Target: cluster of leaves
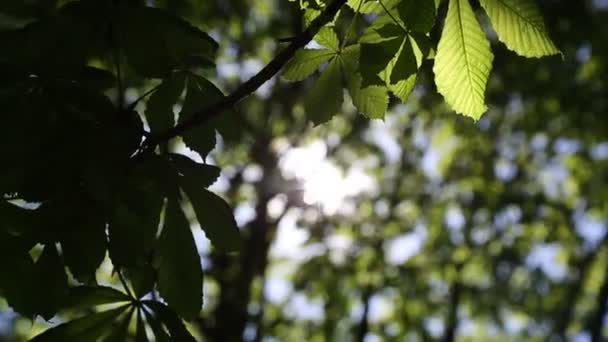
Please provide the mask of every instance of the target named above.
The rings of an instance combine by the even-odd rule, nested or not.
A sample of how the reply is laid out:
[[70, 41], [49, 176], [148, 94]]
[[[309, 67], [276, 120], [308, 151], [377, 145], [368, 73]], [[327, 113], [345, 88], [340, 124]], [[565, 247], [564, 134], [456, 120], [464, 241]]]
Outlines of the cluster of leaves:
[[[25, 316], [50, 318], [64, 308], [126, 302], [120, 306], [69, 322], [40, 335], [36, 340], [122, 340], [132, 319], [136, 317], [138, 338], [147, 340], [144, 325], [149, 325], [156, 339], [192, 339], [179, 320], [196, 318], [201, 310], [203, 271], [184, 206], [192, 206], [196, 219], [215, 248], [225, 251], [238, 250], [239, 235], [229, 204], [206, 188], [218, 178], [220, 169], [173, 152], [168, 140], [180, 134], [187, 147], [204, 157], [214, 148], [217, 131], [225, 135], [235, 126], [216, 113], [202, 119], [202, 111], [228, 98], [207, 78], [214, 65], [218, 44], [206, 33], [171, 12], [139, 0], [73, 1], [49, 0], [33, 3], [15, 0], [2, 2], [0, 10], [3, 19], [0, 29], [0, 102], [2, 106], [0, 144], [3, 161], [0, 171], [0, 267], [0, 291], [11, 307]], [[372, 20], [354, 45], [345, 37], [340, 39], [334, 24], [317, 21], [328, 7], [325, 1], [299, 2], [307, 10], [305, 19], [324, 27], [311, 33], [322, 49], [300, 49], [285, 70], [284, 78], [301, 81], [325, 66], [304, 102], [310, 119], [317, 124], [328, 121], [342, 107], [344, 85], [358, 110], [371, 118], [382, 118], [389, 105], [389, 92], [405, 102], [415, 84], [418, 70], [426, 59], [435, 58], [436, 86], [454, 110], [478, 118], [485, 109], [483, 96], [493, 56], [468, 0], [450, 0], [442, 37], [436, 50], [428, 35], [437, 22], [437, 0], [338, 1], [331, 4], [347, 3], [356, 15]], [[540, 14], [531, 0], [481, 0], [501, 41], [523, 56], [539, 56], [559, 53], [546, 34]], [[96, 271], [108, 254], [127, 294], [97, 284]], [[155, 84], [143, 97], [126, 104], [126, 87], [145, 87]], [[254, 83], [272, 77], [264, 69]]]
[[[203, 274], [198, 253], [183, 206], [191, 206], [200, 225], [215, 247], [224, 251], [235, 251], [239, 245], [239, 234], [229, 205], [220, 197], [206, 189], [219, 177], [220, 168], [196, 162], [185, 155], [172, 153], [168, 142], [161, 142], [156, 150], [144, 144], [212, 102], [224, 98], [222, 92], [201, 74], [213, 65], [218, 45], [210, 36], [170, 12], [135, 1], [85, 1], [71, 2], [45, 1], [36, 6], [20, 1], [4, 1], [0, 9], [3, 15], [14, 19], [10, 27], [1, 31], [0, 82], [0, 147], [3, 160], [0, 170], [0, 269], [0, 292], [14, 310], [28, 317], [41, 316], [49, 320], [69, 302], [90, 306], [115, 301], [129, 301], [130, 305], [94, 314], [60, 326], [38, 337], [37, 341], [58, 340], [62, 341], [93, 340], [118, 321], [116, 335], [109, 339], [121, 341], [133, 309], [137, 308], [138, 323], [145, 315], [158, 340], [170, 335], [174, 340], [187, 333], [178, 317], [190, 319], [197, 317], [202, 305]], [[215, 120], [184, 133], [183, 140], [190, 149], [205, 157], [215, 144], [216, 130], [221, 130], [221, 123]], [[145, 98], [126, 104], [123, 96], [126, 78], [141, 82], [159, 78], [146, 101], [146, 111], [139, 113], [136, 105]], [[96, 271], [108, 254], [129, 295], [96, 285]], [[157, 291], [167, 305], [155, 300], [139, 301], [143, 296]], [[120, 93], [113, 102], [107, 95], [114, 88]], [[176, 121], [173, 107], [179, 102], [182, 106]]]
[[[468, 0], [450, 0], [441, 36], [435, 53], [429, 35], [436, 23], [437, 12], [441, 1], [425, 0], [351, 0], [347, 3], [355, 12], [355, 19], [362, 14], [373, 19], [355, 44], [346, 46], [346, 39], [340, 44], [331, 26], [325, 28], [313, 39], [327, 49], [309, 49], [298, 52], [286, 68], [284, 79], [295, 81], [304, 80], [325, 63], [329, 62], [305, 100], [308, 115], [317, 125], [327, 121], [340, 110], [343, 101], [342, 88], [345, 84], [357, 109], [370, 118], [383, 118], [386, 111], [390, 92], [402, 101], [406, 101], [416, 82], [417, 73], [425, 59], [434, 59], [433, 69], [437, 88], [452, 109], [476, 120], [487, 110], [485, 103], [485, 90], [492, 66], [493, 56], [489, 43]], [[540, 57], [560, 53], [548, 36], [540, 11], [533, 0], [482, 0], [481, 5], [487, 14], [498, 37], [509, 49], [524, 57]], [[300, 2], [311, 17], [323, 3], [313, 2]]]

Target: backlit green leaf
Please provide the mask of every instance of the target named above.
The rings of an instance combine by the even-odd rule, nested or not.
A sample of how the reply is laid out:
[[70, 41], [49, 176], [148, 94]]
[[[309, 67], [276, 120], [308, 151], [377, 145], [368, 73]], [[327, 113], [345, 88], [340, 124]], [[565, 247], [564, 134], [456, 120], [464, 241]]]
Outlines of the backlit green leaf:
[[493, 55], [490, 49], [490, 45], [479, 25], [468, 0], [450, 0], [444, 28], [438, 46], [433, 69], [438, 90], [444, 97], [447, 103], [457, 112], [471, 117], [476, 120], [480, 118], [487, 108], [484, 100], [486, 85], [492, 65]]
[[317, 43], [335, 52], [339, 51], [340, 45], [339, 40], [333, 27], [324, 27], [319, 30], [319, 32], [315, 35], [314, 39]]
[[525, 57], [538, 57], [559, 54], [560, 52], [551, 40], [545, 27], [541, 13], [534, 0], [481, 0], [480, 3], [488, 15], [500, 41], [504, 43], [508, 48]]
[[299, 81], [308, 77], [313, 73], [325, 62], [335, 56], [335, 52], [323, 49], [302, 49], [297, 51], [293, 58], [287, 64], [282, 75], [286, 80], [293, 81]]
[[343, 99], [342, 80], [343, 78], [339, 63], [334, 59], [329, 64], [306, 95], [304, 104], [308, 118], [316, 125], [324, 123], [328, 121], [337, 113], [341, 110]]

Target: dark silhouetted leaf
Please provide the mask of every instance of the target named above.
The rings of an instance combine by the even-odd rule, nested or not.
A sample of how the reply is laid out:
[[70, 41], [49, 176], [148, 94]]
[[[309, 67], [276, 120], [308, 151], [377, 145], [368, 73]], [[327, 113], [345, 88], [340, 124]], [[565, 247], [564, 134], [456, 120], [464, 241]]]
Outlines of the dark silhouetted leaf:
[[84, 218], [82, 222], [65, 233], [61, 239], [62, 253], [65, 263], [76, 278], [82, 282], [87, 282], [95, 279], [95, 272], [104, 259], [106, 254], [107, 247], [106, 224], [104, 219], [91, 213]]
[[199, 257], [189, 223], [176, 199], [170, 199], [165, 210], [165, 220], [159, 240], [158, 251], [158, 287], [161, 295], [173, 309], [185, 318], [193, 318], [197, 316], [202, 306], [202, 297], [203, 275]]
[[[187, 82], [187, 90], [182, 109], [179, 115], [179, 121], [183, 122], [199, 111], [204, 109], [208, 106], [221, 100], [224, 96], [222, 92], [212, 83], [205, 78], [194, 75], [189, 75]], [[183, 134], [183, 139], [187, 146], [198, 153], [204, 158], [214, 148], [216, 141], [216, 131], [211, 122], [206, 123], [189, 130]]]
[[154, 134], [158, 134], [174, 126], [175, 122], [173, 108], [180, 96], [184, 88], [185, 78], [182, 73], [173, 74], [165, 79], [155, 92], [150, 97], [146, 105], [146, 117], [150, 130]]
[[130, 305], [126, 305], [118, 308], [89, 315], [68, 322], [47, 330], [41, 334], [33, 338], [30, 342], [55, 342], [78, 341], [95, 341], [105, 333], [111, 331], [113, 321], [119, 317]]
[[237, 251], [240, 247], [240, 236], [239, 231], [233, 216], [232, 210], [225, 200], [211, 192], [205, 189], [201, 189], [200, 185], [191, 182], [187, 179], [183, 179], [182, 184], [182, 188], [186, 194], [194, 210], [201, 227], [204, 231], [206, 236], [216, 248], [222, 251]]
[[218, 45], [211, 37], [168, 11], [158, 8], [139, 6], [121, 6], [116, 10], [119, 24], [118, 30], [128, 61], [141, 76], [163, 78], [169, 75], [171, 71], [182, 63], [189, 56], [199, 56], [213, 62]]
[[66, 298], [69, 292], [68, 285], [63, 263], [54, 244], [47, 244], [44, 248], [42, 253], [35, 264], [36, 272], [36, 276], [38, 284], [43, 284], [44, 288], [44, 292], [39, 292], [37, 307], [41, 316], [48, 320], [54, 316]]
[[122, 302], [129, 302], [133, 300], [126, 294], [113, 288], [105, 286], [79, 286], [77, 287], [73, 287], [69, 289], [69, 293], [66, 300], [62, 305], [62, 309], [65, 308], [82, 308], [93, 307], [98, 305]]
[[181, 176], [189, 179], [188, 182], [194, 184], [199, 184], [200, 187], [205, 188], [211, 185], [216, 181], [220, 174], [220, 169], [216, 166], [198, 163], [191, 159], [181, 154], [170, 154], [170, 158]]

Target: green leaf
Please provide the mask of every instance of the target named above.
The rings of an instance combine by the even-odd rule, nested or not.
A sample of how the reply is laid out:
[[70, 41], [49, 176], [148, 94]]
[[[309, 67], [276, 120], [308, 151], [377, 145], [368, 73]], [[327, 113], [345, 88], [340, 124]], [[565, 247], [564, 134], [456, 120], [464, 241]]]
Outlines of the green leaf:
[[240, 236], [239, 231], [233, 216], [232, 210], [228, 204], [222, 198], [207, 190], [201, 188], [201, 186], [193, 182], [189, 179], [182, 179], [181, 187], [186, 194], [192, 206], [198, 221], [206, 236], [211, 242], [214, 247], [222, 251], [237, 251], [240, 247]]
[[187, 319], [192, 319], [198, 316], [202, 306], [202, 297], [203, 275], [199, 257], [189, 223], [176, 199], [169, 199], [165, 213], [165, 222], [159, 239], [158, 252], [158, 285], [160, 294], [174, 310]]
[[302, 49], [297, 51], [292, 59], [288, 62], [282, 75], [286, 80], [293, 81], [299, 81], [308, 77], [313, 73], [324, 63], [335, 56], [335, 52], [322, 49]]
[[124, 49], [128, 61], [141, 76], [164, 78], [170, 74], [173, 69], [178, 67], [192, 56], [199, 56], [208, 61], [214, 61], [218, 45], [211, 37], [180, 18], [175, 16], [172, 12], [158, 8], [142, 6], [127, 6], [118, 6], [117, 11], [119, 39]]
[[384, 86], [374, 86], [374, 85], [362, 88], [362, 82], [361, 75], [357, 74], [351, 74], [348, 78], [348, 88], [354, 105], [358, 110], [360, 112], [372, 119], [383, 119], [388, 107], [388, 97], [387, 88]]
[[171, 160], [175, 166], [179, 174], [184, 177], [189, 179], [188, 182], [192, 184], [198, 184], [201, 188], [206, 188], [213, 184], [217, 180], [220, 175], [220, 169], [216, 166], [198, 163], [191, 159], [181, 154], [168, 154]]
[[361, 44], [361, 54], [360, 71], [363, 78], [363, 86], [376, 85], [384, 85], [385, 83], [382, 79], [379, 74], [384, 71], [399, 49], [402, 43], [400, 39], [397, 38], [374, 44]]
[[180, 317], [167, 306], [159, 302], [148, 300], [142, 302], [154, 312], [154, 313], [167, 328], [171, 336], [171, 341], [190, 342], [196, 342], [195, 338], [191, 335], [184, 325]]
[[427, 33], [431, 30], [435, 22], [436, 8], [433, 0], [402, 0], [396, 7], [398, 13], [400, 18], [405, 24], [408, 29], [416, 32]]
[[412, 39], [408, 36], [404, 41], [395, 59], [390, 72], [390, 78], [388, 84], [393, 84], [405, 79], [409, 78], [411, 76], [416, 74], [421, 63], [418, 63], [412, 47]]
[[99, 305], [123, 302], [130, 302], [133, 300], [128, 295], [111, 287], [103, 286], [79, 286], [70, 288], [68, 295], [64, 303], [62, 303], [62, 309], [90, 308]]
[[[179, 121], [183, 122], [199, 111], [221, 100], [225, 96], [213, 83], [202, 77], [194, 75], [188, 75], [187, 82], [187, 90], [182, 109], [179, 114]], [[214, 148], [216, 141], [216, 131], [210, 120], [206, 124], [197, 126], [187, 131], [183, 134], [183, 140], [188, 147], [197, 152], [204, 158]]]
[[115, 309], [96, 313], [79, 318], [60, 325], [56, 327], [49, 329], [33, 338], [30, 342], [54, 342], [77, 341], [95, 341], [105, 333], [112, 328], [112, 322], [120, 316], [130, 305], [126, 305]]
[[104, 259], [106, 254], [107, 247], [106, 224], [104, 218], [91, 213], [73, 229], [70, 229], [64, 233], [61, 239], [62, 255], [66, 264], [76, 279], [85, 282], [95, 279], [95, 272]]
[[[401, 77], [408, 77], [405, 72], [409, 73], [413, 72], [415, 83], [415, 74], [417, 71], [417, 67], [414, 62], [413, 69], [411, 61], [407, 66], [403, 66], [402, 70], [394, 71], [394, 67], [399, 57], [402, 53], [403, 47], [399, 49], [388, 61], [385, 60], [386, 65], [377, 67], [374, 71], [379, 70], [374, 76], [380, 81], [375, 81], [370, 85], [369, 78], [366, 85], [365, 78], [362, 74], [357, 73], [357, 68], [362, 69], [362, 64], [355, 57], [359, 48], [355, 45], [347, 47], [341, 56], [347, 77], [348, 87], [353, 103], [358, 110], [369, 118], [376, 119], [383, 119], [388, 107], [389, 98], [388, 93], [388, 89], [405, 92], [409, 90], [403, 88]], [[389, 75], [395, 75], [394, 85], [392, 84]], [[401, 98], [405, 99], [409, 93], [405, 94], [397, 94]], [[402, 46], [408, 46], [408, 39], [402, 42]], [[403, 38], [395, 38], [390, 41], [395, 43]], [[366, 44], [368, 49], [373, 44]]]
[[185, 86], [185, 80], [184, 75], [180, 73], [177, 73], [170, 76], [162, 82], [162, 83], [150, 97], [146, 104], [146, 109], [145, 114], [150, 130], [154, 134], [159, 134], [173, 127], [175, 122], [173, 107], [177, 102]]
[[486, 85], [492, 65], [493, 55], [490, 49], [490, 45], [479, 25], [468, 0], [450, 0], [444, 28], [438, 46], [433, 69], [438, 90], [444, 97], [447, 103], [457, 112], [471, 117], [477, 121], [487, 109], [484, 102], [484, 96]]
[[54, 316], [66, 298], [69, 292], [68, 285], [63, 263], [61, 260], [54, 243], [48, 243], [44, 248], [36, 263], [35, 267], [37, 271], [37, 284], [44, 284], [44, 293], [39, 293], [37, 307], [41, 316], [48, 320]]
[[405, 79], [389, 85], [389, 90], [403, 102], [407, 101], [408, 98], [415, 86], [417, 80], [417, 76], [418, 75], [414, 74]]
[[332, 26], [331, 28], [326, 26], [321, 28], [315, 36], [314, 39], [317, 43], [335, 52], [338, 52], [340, 48], [340, 43], [335, 31]]
[[534, 0], [479, 0], [482, 6], [488, 15], [500, 41], [504, 43], [508, 48], [522, 56], [529, 57], [538, 57], [559, 54], [560, 52], [549, 37], [543, 21], [542, 15]]
[[316, 125], [324, 123], [328, 121], [337, 113], [341, 110], [343, 101], [342, 81], [343, 77], [338, 60], [333, 59], [315, 82], [315, 83], [304, 99], [304, 105], [308, 118]]

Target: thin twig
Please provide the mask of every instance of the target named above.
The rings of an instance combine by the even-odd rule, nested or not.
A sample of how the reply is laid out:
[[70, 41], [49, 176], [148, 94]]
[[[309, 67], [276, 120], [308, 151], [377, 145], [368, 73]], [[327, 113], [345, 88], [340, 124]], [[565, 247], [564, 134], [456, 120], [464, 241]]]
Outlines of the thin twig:
[[145, 149], [152, 149], [160, 143], [165, 142], [179, 135], [192, 128], [203, 125], [211, 119], [219, 115], [226, 110], [232, 107], [254, 92], [267, 81], [277, 74], [288, 61], [292, 58], [296, 51], [303, 47], [310, 42], [319, 29], [332, 20], [341, 7], [345, 4], [347, 0], [333, 0], [319, 16], [312, 21], [308, 28], [294, 38], [292, 42], [252, 78], [242, 84], [233, 92], [218, 102], [211, 105], [196, 112], [190, 117], [172, 128], [158, 135], [146, 140], [145, 145]]
[[396, 24], [400, 27], [404, 29], [405, 29], [402, 25], [390, 12], [386, 7], [382, 1], [383, 0], [380, 0], [378, 1], [381, 6], [385, 12], [393, 21]]
[[350, 23], [341, 44], [340, 49], [341, 50], [344, 48], [349, 38], [350, 34], [354, 27], [356, 23], [358, 17], [360, 13], [360, 9], [363, 2], [363, 0], [361, 0], [358, 5], [353, 18]]

